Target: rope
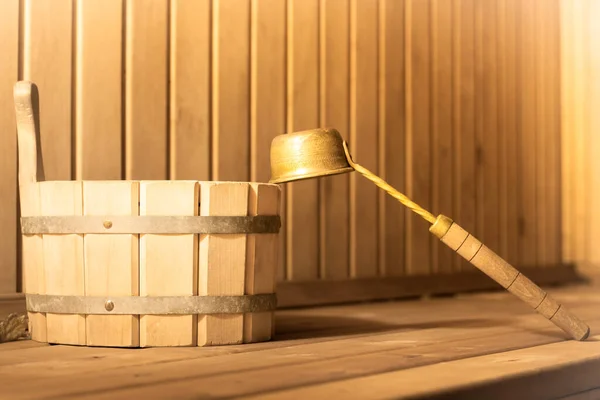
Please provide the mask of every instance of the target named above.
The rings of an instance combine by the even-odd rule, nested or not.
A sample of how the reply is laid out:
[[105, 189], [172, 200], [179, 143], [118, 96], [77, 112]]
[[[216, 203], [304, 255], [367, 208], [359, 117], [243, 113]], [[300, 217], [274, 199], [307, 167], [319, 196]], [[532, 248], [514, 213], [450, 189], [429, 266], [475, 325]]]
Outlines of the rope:
[[355, 170], [374, 183], [412, 211], [419, 215], [432, 224], [436, 221], [436, 217], [432, 214], [415, 203], [406, 196], [395, 189], [382, 179], [377, 176], [367, 169], [353, 162], [348, 150], [346, 142], [344, 140], [343, 145], [349, 163]]

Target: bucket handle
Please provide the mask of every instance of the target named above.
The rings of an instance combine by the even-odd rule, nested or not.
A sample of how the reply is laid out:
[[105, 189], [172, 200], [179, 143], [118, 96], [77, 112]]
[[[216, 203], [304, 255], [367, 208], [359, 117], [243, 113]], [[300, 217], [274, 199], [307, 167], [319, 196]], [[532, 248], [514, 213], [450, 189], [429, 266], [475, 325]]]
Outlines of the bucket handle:
[[40, 131], [39, 92], [35, 83], [27, 81], [18, 81], [14, 86], [13, 93], [15, 106], [17, 133], [18, 155], [18, 172], [19, 186], [21, 187], [43, 181], [45, 180], [41, 148]]

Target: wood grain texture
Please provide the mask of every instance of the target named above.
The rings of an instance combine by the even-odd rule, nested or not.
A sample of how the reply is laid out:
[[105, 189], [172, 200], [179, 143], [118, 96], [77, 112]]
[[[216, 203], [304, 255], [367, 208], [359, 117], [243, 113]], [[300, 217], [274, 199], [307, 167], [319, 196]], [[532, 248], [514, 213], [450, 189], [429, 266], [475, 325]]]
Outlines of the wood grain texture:
[[483, 236], [485, 224], [485, 206], [484, 202], [485, 184], [485, 172], [483, 164], [484, 122], [484, 98], [483, 55], [484, 49], [483, 45], [484, 15], [484, 3], [481, 1], [475, 1], [474, 6], [474, 51], [473, 55], [474, 69], [474, 79], [475, 101], [474, 105], [475, 147], [475, 193], [476, 197], [475, 222], [475, 234], [479, 236]]
[[147, 180], [166, 179], [168, 175], [167, 154], [167, 133], [168, 119], [167, 108], [168, 98], [167, 94], [168, 16], [168, 0], [134, 0], [126, 2], [125, 39], [126, 54], [125, 59], [125, 86], [124, 90], [125, 106], [125, 179]]
[[589, 79], [588, 83], [589, 87], [589, 98], [588, 102], [590, 111], [589, 116], [589, 129], [587, 137], [587, 157], [590, 161], [588, 174], [589, 190], [586, 215], [588, 220], [589, 232], [587, 236], [589, 252], [586, 261], [595, 265], [600, 264], [600, 252], [594, 240], [600, 232], [600, 213], [596, 210], [595, 206], [600, 200], [600, 185], [598, 178], [600, 171], [600, 162], [597, 156], [600, 149], [600, 140], [597, 133], [600, 128], [600, 117], [596, 111], [600, 105], [600, 36], [600, 28], [596, 20], [600, 17], [600, 5], [596, 2], [590, 2], [587, 23], [589, 31]]
[[[440, 274], [433, 276], [420, 275], [397, 277], [366, 278], [349, 280], [298, 282], [288, 281], [278, 283], [277, 289], [278, 297], [278, 306], [283, 308], [292, 307], [307, 307], [321, 305], [380, 300], [409, 298], [417, 296], [445, 295], [455, 293], [482, 290], [496, 290], [500, 288], [498, 284], [472, 266], [470, 271], [462, 271], [447, 275]], [[532, 267], [528, 268], [519, 268], [522, 274], [527, 276], [538, 285], [552, 285], [562, 282], [577, 282], [580, 278], [573, 266], [565, 265], [545, 268]]]
[[72, 51], [73, 31], [72, 22], [73, 4], [72, 0], [23, 0], [23, 44], [22, 75], [23, 79], [35, 82], [39, 89], [40, 94], [41, 124], [43, 132], [41, 136], [41, 144], [44, 160], [46, 176], [47, 180], [60, 180], [71, 179], [73, 168], [71, 164], [72, 144], [71, 140], [72, 96]]
[[518, 97], [516, 74], [518, 62], [517, 55], [516, 18], [517, 0], [504, 0], [499, 2], [499, 49], [499, 59], [500, 79], [498, 84], [499, 104], [498, 125], [499, 140], [502, 147], [500, 163], [504, 167], [500, 169], [501, 175], [500, 187], [501, 199], [501, 206], [504, 210], [505, 217], [501, 222], [501, 241], [506, 260], [513, 265], [519, 261], [518, 250], [518, 228], [519, 224], [518, 207], [518, 192], [514, 185], [519, 180], [518, 169], [518, 134], [517, 117], [518, 105], [516, 101]]
[[211, 151], [210, 146], [211, 121], [210, 116], [210, 89], [211, 79], [210, 74], [211, 2], [207, 0], [174, 0], [170, 2], [169, 67], [170, 82], [169, 87], [169, 179], [183, 179], [208, 180], [210, 176]]
[[507, 0], [500, 0], [495, 3], [497, 15], [496, 25], [497, 41], [496, 39], [497, 49], [497, 119], [498, 117], [497, 130], [498, 160], [499, 169], [498, 172], [498, 207], [499, 219], [498, 223], [499, 243], [497, 251], [500, 256], [507, 260], [508, 250], [508, 230], [509, 220], [508, 213], [508, 176], [510, 167], [507, 163], [508, 157], [508, 151], [507, 149], [508, 137], [506, 116], [510, 113], [505, 109], [513, 107], [507, 103], [507, 43], [509, 36], [507, 33]]
[[586, 180], [589, 176], [589, 162], [588, 141], [590, 125], [590, 117], [591, 111], [589, 101], [590, 96], [588, 80], [590, 72], [590, 47], [591, 39], [589, 34], [592, 21], [585, 16], [590, 15], [590, 0], [574, 0], [573, 6], [575, 30], [574, 35], [574, 75], [573, 86], [574, 96], [576, 100], [574, 110], [574, 124], [571, 132], [572, 142], [572, 153], [573, 176], [581, 177], [575, 180], [572, 188], [573, 198], [570, 207], [574, 210], [573, 221], [573, 229], [572, 233], [574, 249], [574, 261], [584, 262], [589, 254], [590, 250], [589, 242], [584, 239], [589, 236], [589, 223], [585, 210], [589, 205], [589, 186]]
[[0, 146], [3, 150], [3, 155], [0, 159], [0, 224], [3, 228], [3, 234], [0, 243], [0, 293], [8, 293], [17, 292], [19, 283], [17, 277], [18, 262], [17, 257], [18, 222], [17, 215], [18, 202], [17, 189], [17, 150], [16, 127], [14, 118], [13, 87], [18, 78], [19, 72], [19, 12], [20, 4], [19, 0], [8, 0], [0, 3], [0, 59], [4, 60], [0, 64], [0, 115], [7, 115], [4, 118], [0, 117]]
[[[480, 294], [444, 299], [435, 299], [430, 302], [414, 301], [402, 303], [404, 313], [398, 313], [399, 303], [384, 303], [284, 311], [279, 314], [284, 339], [255, 346], [242, 346], [232, 353], [231, 348], [202, 349], [211, 356], [198, 356], [198, 349], [146, 349], [133, 359], [129, 353], [112, 349], [86, 349], [85, 353], [63, 346], [48, 346], [19, 351], [3, 351], [0, 360], [0, 378], [6, 394], [16, 393], [33, 397], [40, 394], [61, 398], [79, 398], [108, 399], [116, 397], [188, 397], [282, 398], [282, 391], [289, 390], [297, 394], [293, 398], [305, 398], [303, 391], [311, 388], [332, 385], [343, 388], [355, 379], [370, 380], [382, 376], [410, 376], [409, 382], [420, 381], [422, 385], [397, 385], [403, 378], [384, 380], [385, 384], [407, 397], [423, 388], [439, 393], [446, 388], [452, 388], [453, 379], [441, 386], [432, 376], [442, 376], [448, 365], [467, 362], [493, 371], [486, 375], [498, 389], [503, 387], [494, 378], [505, 366], [515, 372], [526, 370], [537, 390], [546, 390], [549, 375], [556, 370], [529, 368], [540, 361], [541, 349], [556, 355], [550, 360], [569, 359], [570, 350], [542, 347], [549, 344], [589, 349], [588, 343], [568, 342], [542, 319], [525, 311], [505, 294]], [[597, 287], [560, 292], [574, 306], [585, 297], [594, 296], [590, 304], [577, 306], [578, 312], [590, 319], [594, 327], [600, 326], [595, 310], [598, 302]], [[334, 393], [322, 391], [327, 398], [349, 397], [360, 392], [359, 397], [374, 397], [371, 385], [356, 385], [352, 393]], [[569, 390], [585, 387], [584, 383], [597, 383], [597, 372], [581, 380], [573, 380]], [[456, 374], [464, 385], [478, 378], [475, 367], [467, 373]], [[600, 353], [596, 346], [584, 359], [579, 351], [576, 360], [597, 360]], [[537, 351], [525, 355], [515, 362], [515, 350]], [[22, 380], [37, 377], [38, 385], [22, 386]], [[583, 364], [580, 370], [596, 371], [595, 365]], [[435, 375], [421, 372], [424, 368], [436, 370]], [[481, 363], [476, 362], [482, 355], [488, 360]], [[402, 397], [393, 393], [386, 398]], [[319, 398], [318, 391], [309, 396]]]
[[[589, 351], [596, 355], [600, 347], [596, 342], [590, 346], [574, 342], [568, 341], [560, 343], [552, 343], [493, 354], [471, 357], [414, 368], [401, 369], [379, 374], [369, 374], [351, 379], [303, 386], [272, 392], [265, 395], [243, 397], [249, 399], [338, 398], [350, 396], [382, 399], [393, 398], [412, 398], [443, 399], [451, 398], [470, 399], [493, 399], [514, 398], [527, 393], [527, 397], [536, 398], [554, 398], [591, 399], [595, 398], [597, 391], [596, 382], [600, 377], [596, 369], [600, 363], [596, 357], [590, 357]], [[411, 381], [414, 385], [397, 385], [397, 381]], [[591, 395], [568, 396], [583, 391]], [[437, 375], [440, 379], [430, 379]]]
[[[453, 174], [453, 128], [452, 124], [453, 106], [453, 87], [452, 83], [453, 71], [452, 59], [453, 53], [453, 30], [458, 28], [452, 19], [452, 3], [444, 0], [432, 0], [431, 5], [431, 51], [432, 55], [431, 66], [431, 103], [432, 159], [432, 208], [435, 214], [441, 213], [447, 215], [452, 214], [454, 206], [452, 193], [454, 189]], [[451, 250], [435, 241], [432, 245], [432, 270], [436, 273], [448, 273], [452, 272], [453, 255]]]
[[578, 101], [575, 89], [575, 81], [578, 75], [576, 71], [577, 49], [581, 39], [576, 37], [576, 30], [581, 29], [587, 25], [585, 19], [576, 19], [580, 23], [576, 23], [575, 5], [578, 1], [561, 0], [560, 5], [561, 27], [560, 65], [561, 73], [560, 85], [562, 106], [561, 107], [561, 179], [562, 187], [561, 196], [562, 208], [561, 223], [562, 247], [563, 259], [570, 262], [576, 260], [576, 234], [578, 230], [575, 221], [575, 198], [578, 193], [574, 190], [578, 181], [572, 178], [575, 174], [575, 163], [578, 158], [575, 152], [575, 130], [577, 106]]
[[[75, 148], [75, 178], [88, 180], [105, 179], [117, 180], [122, 178], [122, 96], [121, 92], [122, 84], [123, 4], [122, 0], [100, 0], [84, 1], [78, 0], [75, 4], [75, 80], [74, 134]], [[105, 21], [112, 21], [108, 25]]]
[[[350, 24], [351, 30], [350, 53], [350, 108], [351, 112], [349, 144], [353, 159], [376, 174], [378, 173], [378, 92], [378, 78], [377, 29], [378, 15], [377, 2], [373, 0], [350, 0]], [[379, 189], [359, 174], [354, 173], [350, 175], [350, 277], [365, 277], [378, 275], [379, 238], [378, 219]]]
[[[202, 296], [237, 295], [243, 295], [245, 291], [246, 258], [248, 237], [244, 234], [200, 234], [199, 239], [199, 258], [198, 295]], [[244, 182], [202, 182], [200, 189], [200, 215], [207, 216], [243, 216], [248, 215], [250, 185]], [[198, 346], [242, 344], [244, 335], [244, 314], [211, 314], [213, 315], [198, 315]], [[264, 336], [264, 331], [259, 333]]]
[[[456, 27], [453, 31], [454, 82], [453, 91], [453, 129], [455, 146], [454, 151], [455, 176], [456, 189], [453, 193], [455, 198], [455, 210], [453, 219], [470, 231], [474, 231], [476, 227], [476, 213], [477, 209], [475, 171], [476, 167], [475, 130], [475, 79], [474, 36], [475, 32], [474, 19], [474, 0], [458, 0], [453, 3], [453, 20]], [[469, 270], [474, 268], [460, 257], [455, 257], [454, 262], [455, 270]]]
[[[379, 108], [379, 165], [381, 177], [399, 191], [404, 192], [406, 187], [406, 139], [405, 79], [405, 51], [404, 46], [405, 24], [405, 0], [379, 0]], [[384, 249], [380, 253], [380, 260], [383, 265], [382, 273], [387, 276], [402, 276], [405, 272], [405, 252], [406, 210], [395, 199], [380, 190], [380, 216], [379, 220], [380, 244]]]
[[[255, 182], [267, 182], [270, 178], [270, 147], [272, 139], [277, 135], [286, 132], [286, 2], [278, 0], [254, 0], [251, 4], [251, 87], [250, 110], [250, 181]], [[285, 276], [286, 217], [285, 203], [282, 199], [279, 210], [282, 226], [279, 235], [280, 246], [277, 273], [278, 280], [283, 280]], [[283, 197], [285, 190], [285, 185], [281, 185]]]
[[[53, 295], [68, 295], [81, 296], [85, 294], [84, 246], [82, 234], [68, 234], [60, 235], [44, 234], [42, 239], [44, 257], [43, 261], [45, 276], [45, 293]], [[73, 215], [83, 215], [82, 181], [56, 181], [54, 182], [42, 182], [38, 184], [40, 188], [40, 205], [41, 215], [50, 216]], [[86, 345], [86, 315], [47, 314], [47, 342], [54, 343], [80, 345]]]
[[[194, 295], [198, 293], [198, 235], [190, 234], [175, 235], [147, 234], [140, 234], [139, 241], [140, 277], [139, 296], [163, 296]], [[198, 182], [178, 180], [180, 181], [140, 181], [140, 202], [139, 215], [198, 215], [199, 191]], [[195, 346], [197, 337], [197, 315], [140, 315], [140, 347], [167, 346]]]
[[[317, 0], [288, 0], [287, 9], [287, 133], [318, 127], [319, 119], [319, 5]], [[286, 260], [287, 278], [293, 280], [317, 279], [319, 275], [319, 184], [315, 179], [286, 184]]]
[[536, 238], [537, 233], [536, 220], [536, 161], [537, 153], [536, 149], [535, 90], [535, 23], [534, 2], [519, 2], [519, 20], [517, 37], [519, 37], [519, 70], [518, 77], [520, 110], [519, 117], [519, 134], [520, 138], [519, 145], [519, 211], [520, 226], [519, 237], [519, 265], [523, 266], [536, 265], [538, 259]]
[[[349, 122], [350, 110], [350, 89], [349, 85], [350, 73], [350, 0], [330, 1], [320, 0], [320, 127], [332, 127], [338, 130], [343, 137], [349, 140], [351, 135]], [[350, 231], [349, 174], [320, 178], [319, 197], [321, 218], [320, 241], [320, 277], [326, 279], [336, 279], [347, 278], [350, 273]]]
[[[247, 236], [245, 283], [245, 289], [244, 294], [263, 294], [276, 293], [276, 270], [278, 254], [278, 239], [276, 234], [252, 234]], [[248, 198], [248, 215], [277, 215], [279, 211], [280, 190], [279, 186], [251, 183]], [[260, 312], [244, 314], [244, 325], [243, 342], [248, 343], [271, 340], [274, 329], [274, 312]]]
[[[406, 34], [405, 38], [406, 70], [406, 129], [407, 139], [406, 143], [407, 177], [406, 194], [418, 204], [426, 209], [431, 209], [431, 184], [430, 180], [431, 164], [431, 147], [429, 110], [431, 105], [430, 90], [430, 48], [431, 44], [430, 31], [430, 5], [428, 1], [420, 0], [406, 0]], [[406, 210], [407, 215], [406, 256], [406, 274], [429, 274], [431, 270], [431, 238], [427, 228], [427, 222], [410, 210]]]
[[[83, 238], [85, 278], [85, 296], [139, 296], [139, 235], [125, 234], [108, 235], [98, 234], [84, 234]], [[139, 215], [139, 183], [127, 181], [83, 181], [83, 215], [115, 216]], [[93, 346], [139, 347], [140, 342], [139, 315], [87, 315], [86, 320], [86, 345]]]
[[532, 2], [535, 17], [533, 21], [535, 39], [534, 64], [535, 71], [534, 90], [535, 112], [534, 116], [536, 129], [535, 144], [535, 173], [536, 195], [535, 201], [537, 214], [535, 218], [536, 228], [536, 243], [537, 265], [547, 265], [549, 258], [549, 249], [548, 242], [551, 223], [551, 214], [549, 208], [549, 186], [546, 178], [549, 171], [545, 169], [547, 158], [550, 152], [551, 132], [553, 121], [552, 114], [547, 112], [552, 108], [552, 97], [551, 88], [547, 88], [547, 77], [551, 75], [550, 70], [553, 66], [553, 62], [547, 57], [548, 53], [549, 30], [546, 24], [548, 20], [548, 2], [540, 0]]
[[[542, 133], [547, 139], [547, 148], [543, 168], [545, 172], [544, 179], [546, 183], [547, 203], [547, 220], [546, 229], [547, 233], [546, 266], [562, 261], [561, 242], [561, 228], [560, 224], [561, 212], [561, 180], [556, 178], [560, 176], [561, 169], [560, 152], [561, 143], [560, 138], [560, 113], [561, 109], [560, 92], [560, 86], [556, 84], [560, 81], [560, 60], [559, 56], [560, 44], [559, 37], [560, 33], [559, 0], [553, 0], [544, 4], [546, 17], [543, 22], [546, 30], [544, 37], [545, 42], [545, 50], [543, 60], [547, 65], [544, 82], [546, 94], [542, 94], [547, 101], [544, 113], [547, 118], [548, 128]], [[596, 136], [591, 134], [589, 139]], [[592, 162], [597, 158], [593, 157]]]
[[250, 3], [246, 0], [213, 1], [212, 51], [212, 180], [221, 180], [248, 181], [250, 177], [250, 120], [249, 116], [250, 82]]
[[[3, 0], [11, 23], [3, 25], [2, 46], [12, 51], [0, 68], [13, 71], [12, 83], [17, 78], [33, 79], [40, 87], [42, 102], [42, 146], [50, 179], [227, 179], [265, 183], [270, 177], [269, 143], [276, 134], [330, 125], [340, 130], [357, 160], [434, 213], [445, 212], [515, 265], [548, 266], [563, 258], [556, 244], [562, 239], [567, 260], [597, 260], [587, 210], [595, 203], [592, 87], [594, 42], [591, 31], [595, 15], [590, 0], [521, 2], [516, 0], [380, 0], [376, 1], [324, 0], [157, 0], [61, 1]], [[282, 185], [279, 280], [351, 279], [349, 257], [363, 258], [369, 275], [394, 276], [459, 272], [473, 267], [454, 255], [450, 268], [426, 231], [427, 224], [360, 176], [347, 175]], [[14, 225], [17, 234], [1, 239], [0, 265], [7, 265], [1, 279], [20, 284], [17, 252], [18, 225]], [[11, 176], [0, 174], [0, 204], [17, 199]], [[350, 180], [356, 183], [355, 240], [360, 249], [350, 246]], [[9, 205], [0, 212], [6, 227], [18, 222], [18, 208]], [[0, 126], [12, 126], [12, 110], [0, 114]], [[14, 165], [14, 154], [7, 153], [0, 164]], [[559, 10], [565, 23], [558, 29]], [[369, 207], [358, 204], [368, 197]], [[358, 10], [351, 21], [352, 6]]]
[[483, 229], [479, 237], [489, 248], [496, 252], [500, 251], [501, 247], [500, 238], [500, 220], [506, 217], [500, 208], [499, 173], [500, 166], [499, 161], [498, 114], [498, 82], [497, 22], [498, 16], [496, 0], [478, 1], [478, 7], [482, 7], [482, 27], [481, 36], [482, 52], [481, 56], [482, 68], [482, 95], [477, 102], [483, 106], [483, 121], [478, 143], [481, 153], [480, 171], [482, 169], [483, 186], [481, 188], [482, 223]]
[[[43, 235], [28, 235], [21, 238], [22, 266], [24, 281], [23, 280], [24, 293], [41, 294], [46, 294], [46, 271], [44, 260]], [[40, 192], [40, 187], [38, 184], [20, 185], [20, 200], [22, 203], [21, 210], [21, 216], [37, 216], [41, 215]], [[47, 328], [46, 313], [40, 313], [28, 312], [29, 324], [29, 328], [31, 339], [40, 342], [47, 342]]]

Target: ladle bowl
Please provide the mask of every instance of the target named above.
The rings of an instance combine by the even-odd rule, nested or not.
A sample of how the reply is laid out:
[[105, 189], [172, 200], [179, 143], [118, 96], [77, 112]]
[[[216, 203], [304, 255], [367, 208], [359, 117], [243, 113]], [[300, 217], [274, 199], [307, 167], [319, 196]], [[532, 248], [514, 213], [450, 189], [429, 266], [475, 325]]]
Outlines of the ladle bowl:
[[272, 140], [270, 153], [271, 173], [270, 183], [281, 183], [346, 173], [354, 170], [349, 163], [344, 150], [344, 142], [342, 136], [337, 130], [329, 128], [314, 129], [279, 135]]

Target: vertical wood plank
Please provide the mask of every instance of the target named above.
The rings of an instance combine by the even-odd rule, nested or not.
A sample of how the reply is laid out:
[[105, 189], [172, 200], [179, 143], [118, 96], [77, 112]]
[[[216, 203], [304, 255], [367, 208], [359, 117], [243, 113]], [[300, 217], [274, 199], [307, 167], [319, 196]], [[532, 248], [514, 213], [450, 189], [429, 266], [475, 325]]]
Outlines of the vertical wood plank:
[[484, 5], [483, 1], [475, 1], [474, 6], [474, 70], [475, 106], [474, 104], [475, 138], [475, 170], [476, 216], [475, 235], [487, 243], [484, 238], [485, 218], [486, 211], [484, 194], [486, 187], [484, 161], [484, 150], [483, 146], [484, 138], [484, 95], [484, 46], [483, 42], [484, 38]]
[[[88, 1], [76, 0], [76, 45], [74, 49], [75, 67], [75, 133], [76, 160], [75, 165], [75, 179], [95, 180], [100, 179], [110, 180], [122, 179], [122, 102], [122, 31], [123, 27], [122, 14], [122, 0], [94, 0]], [[42, 136], [46, 133], [45, 127]]]
[[[140, 248], [140, 296], [163, 296], [194, 295], [198, 294], [198, 235], [190, 234], [140, 234], [139, 244]], [[171, 216], [186, 215], [191, 216], [198, 215], [198, 182], [178, 180], [179, 181], [140, 181], [140, 204], [139, 215], [166, 215]], [[140, 315], [140, 347], [165, 346], [192, 346], [196, 344], [197, 317], [193, 315]]]
[[[407, 173], [407, 195], [418, 204], [426, 209], [431, 209], [431, 147], [429, 110], [431, 101], [430, 96], [430, 0], [406, 0], [406, 34], [405, 38], [406, 84], [406, 126], [407, 140], [406, 145]], [[428, 223], [419, 216], [406, 209], [407, 216], [406, 255], [407, 259], [406, 264], [407, 274], [414, 275], [428, 275], [431, 270], [431, 235], [428, 231]]]
[[167, 79], [168, 53], [167, 49], [168, 25], [168, 0], [126, 0], [125, 111], [126, 164], [125, 179], [167, 179]]
[[248, 181], [250, 177], [249, 142], [249, 133], [250, 61], [250, 8], [248, 0], [230, 0], [213, 2], [213, 31], [212, 76], [213, 85], [212, 94], [213, 125], [212, 152], [212, 180], [229, 180]]
[[574, 191], [576, 176], [574, 172], [575, 157], [573, 142], [573, 127], [575, 123], [575, 98], [574, 94], [575, 66], [575, 29], [580, 24], [575, 24], [574, 15], [574, 0], [560, 0], [560, 12], [561, 22], [560, 26], [561, 38], [560, 54], [561, 64], [560, 88], [561, 92], [561, 183], [562, 187], [561, 200], [562, 224], [561, 228], [562, 238], [562, 253], [564, 262], [573, 262], [575, 258], [575, 250], [574, 201]]
[[39, 88], [42, 132], [41, 137], [41, 145], [44, 158], [46, 180], [63, 180], [72, 178], [71, 154], [72, 66], [72, 20], [73, 4], [72, 0], [24, 0], [23, 53], [23, 79], [35, 82]]
[[208, 180], [210, 176], [210, 35], [211, 18], [210, 0], [170, 0], [170, 26], [169, 71], [170, 77], [169, 96], [169, 151], [169, 175], [170, 179], [187, 180]]
[[[251, 94], [250, 103], [251, 115], [250, 119], [251, 139], [251, 169], [250, 179], [254, 182], [267, 182], [270, 178], [270, 147], [272, 139], [276, 136], [285, 132], [286, 124], [286, 43], [285, 39], [286, 25], [286, 2], [279, 0], [252, 0], [251, 11]], [[286, 232], [285, 228], [279, 232], [280, 247], [277, 274], [279, 280], [283, 280], [285, 276], [285, 254]], [[285, 212], [285, 202], [281, 201], [280, 215], [282, 227], [286, 227]], [[282, 195], [285, 190], [285, 185], [281, 185]]]
[[[404, 193], [406, 185], [405, 173], [406, 153], [405, 141], [406, 137], [405, 126], [405, 51], [404, 46], [405, 24], [405, 0], [380, 0], [379, 39], [379, 68], [379, 126], [380, 156], [381, 177], [398, 190]], [[385, 250], [379, 255], [382, 259], [384, 276], [402, 276], [405, 272], [405, 233], [406, 225], [405, 221], [406, 211], [398, 201], [380, 190], [380, 205], [381, 209], [379, 222], [381, 235], [379, 239]]]
[[519, 205], [520, 230], [519, 251], [520, 259], [519, 266], [535, 266], [537, 262], [537, 248], [536, 237], [537, 233], [536, 220], [536, 161], [537, 157], [536, 153], [535, 88], [535, 13], [534, 2], [519, 2], [519, 29], [518, 33], [519, 41], [519, 85], [520, 89], [519, 96], [520, 108], [519, 117], [520, 131], [519, 154], [519, 171], [520, 179], [519, 190], [520, 194]]
[[499, 194], [498, 201], [499, 205], [498, 209], [499, 217], [498, 225], [499, 235], [499, 245], [497, 252], [500, 256], [506, 259], [508, 252], [508, 203], [508, 191], [510, 187], [508, 182], [509, 168], [507, 164], [508, 154], [507, 148], [508, 134], [506, 126], [508, 113], [506, 110], [507, 106], [506, 100], [507, 100], [507, 44], [508, 39], [507, 26], [507, 0], [497, 0], [495, 4], [497, 15], [497, 35], [496, 39], [497, 49], [497, 114], [498, 121], [497, 126], [498, 166], [498, 186]]
[[[336, 128], [343, 137], [349, 138], [349, 68], [350, 64], [349, 49], [350, 4], [348, 0], [330, 1], [320, 0], [320, 112], [320, 126]], [[349, 277], [350, 232], [349, 215], [349, 175], [343, 174], [320, 179], [321, 232], [320, 251], [321, 279], [337, 279]]]
[[498, 130], [499, 146], [501, 146], [499, 171], [501, 175], [500, 184], [501, 203], [500, 207], [505, 216], [500, 220], [501, 248], [504, 258], [513, 265], [518, 262], [518, 194], [515, 186], [518, 182], [517, 159], [518, 144], [516, 112], [517, 112], [516, 99], [518, 91], [516, 84], [517, 63], [516, 52], [517, 45], [516, 32], [516, 14], [517, 0], [503, 0], [499, 2], [498, 49], [499, 60], [498, 65], [499, 70], [498, 97], [499, 104], [498, 119]]
[[[318, 0], [287, 0], [287, 132], [293, 132], [318, 127], [319, 121], [319, 7]], [[293, 280], [304, 280], [317, 279], [319, 275], [319, 210], [318, 181], [313, 179], [286, 184], [286, 220], [287, 224], [286, 241], [286, 256], [287, 278]]]
[[544, 22], [545, 30], [544, 39], [546, 43], [545, 57], [543, 61], [547, 67], [545, 77], [545, 88], [547, 92], [544, 96], [547, 102], [544, 112], [548, 122], [547, 137], [547, 149], [544, 168], [544, 176], [547, 186], [547, 217], [546, 229], [547, 233], [546, 262], [548, 266], [556, 265], [561, 262], [560, 207], [560, 113], [561, 104], [560, 99], [560, 75], [559, 34], [560, 30], [559, 5], [559, 0], [550, 0], [545, 5], [546, 9]]
[[[256, 294], [266, 294], [275, 293], [276, 284], [275, 277], [275, 271], [277, 263], [278, 239], [278, 234], [252, 234], [247, 236], [247, 244], [245, 280], [245, 294], [249, 295]], [[277, 215], [279, 211], [280, 190], [278, 186], [256, 183], [250, 185], [248, 215]], [[244, 343], [249, 343], [269, 340], [272, 336], [274, 320], [274, 312], [265, 312], [244, 314]]]
[[590, 163], [589, 154], [586, 150], [587, 144], [587, 132], [589, 132], [591, 111], [589, 101], [590, 94], [588, 81], [590, 74], [589, 66], [590, 60], [590, 26], [591, 22], [588, 17], [590, 10], [591, 0], [573, 0], [575, 33], [574, 42], [574, 77], [573, 86], [575, 100], [574, 123], [572, 134], [573, 146], [573, 172], [575, 177], [573, 191], [574, 195], [573, 204], [574, 213], [573, 220], [574, 262], [585, 262], [590, 250], [586, 238], [590, 235], [589, 226], [590, 222], [587, 217], [586, 212], [589, 206], [589, 183], [587, 174]]
[[498, 119], [498, 92], [497, 87], [498, 75], [497, 32], [497, 0], [486, 0], [481, 2], [483, 9], [482, 63], [483, 97], [477, 102], [483, 104], [483, 122], [479, 145], [482, 150], [482, 161], [480, 165], [483, 169], [483, 177], [484, 183], [482, 188], [483, 220], [483, 233], [481, 237], [487, 247], [497, 252], [501, 251], [500, 236], [500, 221], [505, 217], [500, 207], [499, 174], [500, 165], [499, 160]]
[[[444, 0], [431, 0], [431, 15], [432, 31], [431, 44], [432, 48], [431, 73], [432, 78], [431, 87], [432, 94], [431, 105], [432, 155], [432, 209], [435, 215], [441, 213], [447, 215], [453, 215], [453, 152], [452, 127], [453, 101], [452, 84], [453, 70], [452, 61], [453, 47], [452, 38], [454, 26], [452, 18], [452, 3]], [[448, 273], [452, 271], [453, 251], [447, 246], [435, 239], [432, 244], [432, 269], [437, 273]]]
[[[198, 292], [199, 296], [244, 295], [246, 260], [247, 235], [241, 234], [225, 234], [213, 235], [201, 234], [199, 238], [200, 244], [199, 274], [198, 279], [199, 283]], [[248, 201], [250, 188], [248, 183], [212, 182], [201, 182], [201, 189], [200, 215], [205, 216], [243, 216], [248, 215]], [[241, 344], [243, 340], [244, 326], [244, 315], [232, 314], [198, 315], [198, 346]]]
[[[378, 35], [378, 5], [376, 0], [351, 0], [350, 93], [350, 144], [353, 158], [376, 174], [378, 173], [378, 123], [377, 119], [378, 107], [378, 63], [377, 45]], [[378, 188], [359, 174], [350, 174], [350, 273], [352, 277], [370, 277], [378, 275]]]
[[16, 128], [14, 117], [13, 92], [13, 86], [19, 77], [19, 0], [7, 0], [0, 3], [0, 67], [0, 119], [0, 146], [3, 150], [3, 154], [0, 158], [0, 224], [3, 228], [3, 234], [0, 243], [0, 293], [13, 293], [17, 291], [17, 239], [18, 235], [17, 226], [17, 151]]
[[552, 123], [552, 116], [546, 113], [552, 100], [548, 98], [551, 94], [551, 86], [547, 87], [547, 79], [552, 62], [548, 56], [548, 30], [546, 24], [550, 22], [548, 18], [548, 10], [549, 2], [544, 0], [533, 1], [534, 13], [535, 17], [534, 22], [535, 31], [534, 35], [535, 57], [535, 108], [534, 115], [536, 130], [535, 146], [536, 160], [535, 172], [536, 194], [535, 202], [536, 206], [536, 243], [537, 265], [547, 267], [548, 259], [549, 220], [550, 216], [548, 192], [549, 187], [546, 177], [549, 167], [546, 163], [550, 146]]
[[589, 41], [587, 50], [589, 54], [589, 70], [588, 74], [589, 94], [589, 128], [587, 138], [587, 157], [589, 161], [589, 173], [588, 184], [590, 189], [587, 209], [589, 232], [587, 236], [589, 252], [587, 261], [593, 265], [600, 265], [600, 250], [595, 239], [600, 238], [600, 213], [597, 208], [600, 201], [600, 161], [598, 157], [600, 150], [600, 138], [598, 133], [600, 129], [600, 117], [597, 110], [600, 109], [600, 29], [598, 22], [600, 15], [600, 4], [596, 1], [591, 1], [589, 5], [586, 24], [589, 30]]
[[[476, 198], [475, 171], [476, 167], [475, 132], [475, 51], [474, 0], [455, 0], [453, 4], [453, 26], [457, 28], [453, 30], [454, 83], [453, 92], [453, 130], [455, 147], [454, 152], [455, 187], [454, 194], [455, 220], [468, 231], [475, 232], [476, 226], [476, 211], [477, 207]], [[475, 268], [460, 256], [454, 255], [454, 265], [456, 270], [469, 270]]]
[[[139, 296], [139, 235], [127, 234], [106, 235], [102, 234], [83, 234], [85, 279], [85, 296]], [[139, 183], [127, 181], [83, 181], [83, 216], [124, 216], [139, 215]], [[139, 315], [87, 315], [86, 320], [86, 345], [91, 346], [104, 346], [135, 347], [139, 346]]]
[[[83, 234], [64, 234], [60, 235], [44, 234], [43, 239], [44, 266], [46, 285], [46, 294], [57, 295], [83, 296], [85, 292]], [[65, 216], [69, 215], [82, 216], [82, 181], [40, 182], [40, 196], [41, 214], [45, 216]], [[47, 339], [49, 343], [54, 343], [80, 345], [86, 345], [86, 316], [75, 314], [57, 314], [47, 313]]]

